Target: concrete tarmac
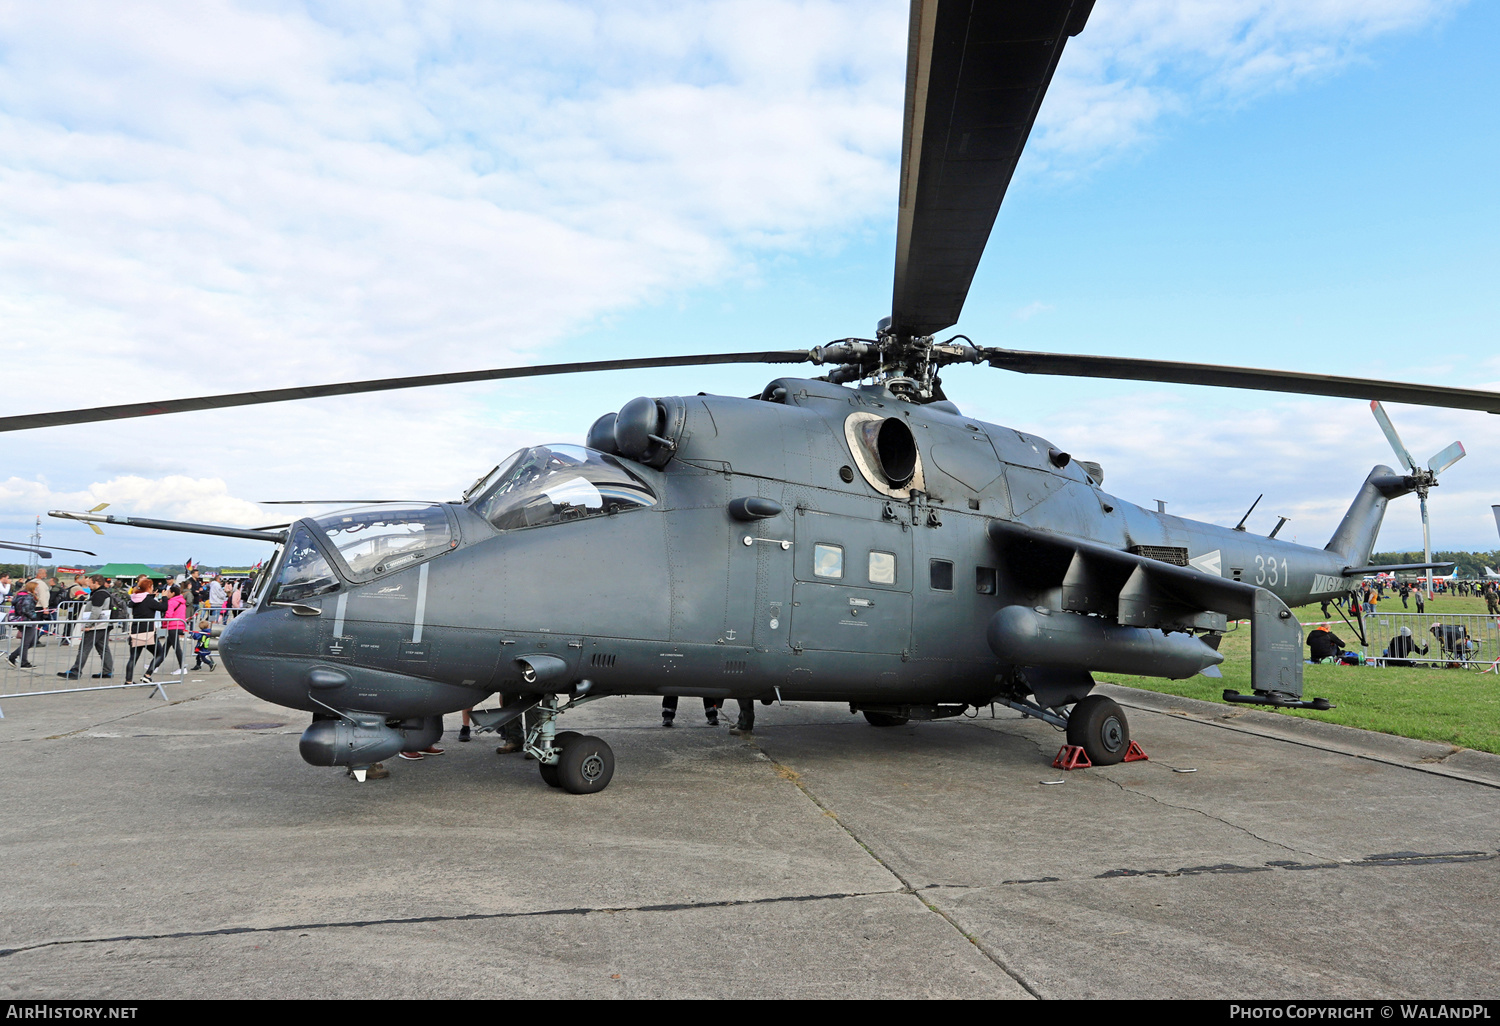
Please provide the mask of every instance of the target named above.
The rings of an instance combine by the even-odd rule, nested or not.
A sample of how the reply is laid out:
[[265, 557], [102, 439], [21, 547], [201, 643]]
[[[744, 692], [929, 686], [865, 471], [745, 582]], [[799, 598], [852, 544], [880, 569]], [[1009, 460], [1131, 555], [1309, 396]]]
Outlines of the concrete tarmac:
[[362, 784], [301, 762], [296, 745], [306, 717], [251, 698], [219, 672], [167, 685], [171, 705], [138, 690], [6, 700], [0, 738], [6, 814], [0, 826], [0, 995], [8, 999], [218, 997], [1313, 997], [1495, 999], [1500, 989], [1500, 758], [1250, 711], [1113, 688], [1151, 761], [1066, 773], [1049, 768], [1062, 737], [1050, 727], [1009, 713], [876, 730], [838, 705], [762, 706], [753, 740], [703, 726], [698, 700], [683, 700], [674, 730], [661, 729], [656, 699], [602, 699], [563, 717], [562, 727], [601, 735], [617, 752], [615, 781], [600, 795], [574, 797], [543, 785], [533, 762], [495, 755], [493, 735], [460, 745], [453, 716], [442, 757], [390, 764], [391, 778]]

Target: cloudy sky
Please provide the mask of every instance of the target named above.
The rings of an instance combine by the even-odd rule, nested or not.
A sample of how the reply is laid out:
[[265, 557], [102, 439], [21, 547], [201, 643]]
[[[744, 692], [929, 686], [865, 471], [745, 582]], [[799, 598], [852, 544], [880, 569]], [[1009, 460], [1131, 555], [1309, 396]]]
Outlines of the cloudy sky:
[[[305, 383], [524, 363], [802, 346], [869, 332], [889, 310], [907, 6], [896, 2], [555, 3], [54, 3], [0, 3], [0, 411], [14, 413]], [[1500, 64], [1500, 5], [1431, 0], [1100, 0], [1086, 31], [1069, 45], [957, 328], [984, 345], [1234, 363], [1500, 389]], [[580, 440], [590, 421], [639, 394], [756, 393], [769, 375], [754, 367], [584, 376], [322, 401], [6, 435], [0, 472], [0, 538], [25, 538], [37, 513], [109, 502], [120, 512], [253, 526], [277, 519], [255, 501], [282, 498], [451, 498], [513, 448], [546, 440]], [[1231, 525], [1262, 491], [1252, 530], [1292, 517], [1282, 536], [1322, 545], [1371, 465], [1394, 460], [1364, 403], [1209, 389], [1023, 377], [967, 367], [949, 373], [949, 393], [971, 415], [1040, 433], [1106, 468], [1108, 489], [1143, 504]], [[1495, 548], [1491, 502], [1500, 502], [1500, 422], [1487, 415], [1392, 407], [1391, 415], [1420, 460], [1460, 438], [1470, 450], [1433, 495], [1434, 543], [1441, 548]], [[79, 525], [44, 520], [43, 538], [119, 560], [253, 562], [264, 546], [116, 528], [98, 540]], [[1380, 547], [1421, 547], [1415, 499], [1393, 505]]]

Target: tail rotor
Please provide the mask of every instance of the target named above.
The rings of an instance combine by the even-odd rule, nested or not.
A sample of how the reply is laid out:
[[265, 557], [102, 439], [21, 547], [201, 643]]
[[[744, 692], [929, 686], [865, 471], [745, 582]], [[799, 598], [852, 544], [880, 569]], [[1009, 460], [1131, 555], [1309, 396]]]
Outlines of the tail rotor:
[[[1397, 457], [1408, 469], [1419, 500], [1424, 540], [1424, 562], [1431, 563], [1430, 531], [1427, 501], [1428, 491], [1437, 485], [1438, 476], [1467, 454], [1461, 442], [1455, 441], [1431, 457], [1426, 468], [1421, 467], [1404, 445], [1392, 422], [1378, 400], [1372, 400], [1370, 406], [1374, 416]], [[1425, 586], [1428, 598], [1432, 598], [1431, 573], [1429, 569]]]

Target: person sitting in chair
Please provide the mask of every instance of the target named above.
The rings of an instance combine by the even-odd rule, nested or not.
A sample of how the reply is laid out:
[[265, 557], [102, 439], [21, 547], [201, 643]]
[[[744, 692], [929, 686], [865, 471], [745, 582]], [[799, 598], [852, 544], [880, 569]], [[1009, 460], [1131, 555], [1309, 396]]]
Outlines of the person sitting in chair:
[[1419, 648], [1409, 627], [1401, 627], [1398, 635], [1392, 639], [1385, 652], [1387, 666], [1410, 667], [1414, 665], [1410, 657], [1414, 652], [1421, 655], [1426, 655], [1429, 650], [1428, 643], [1422, 642]]

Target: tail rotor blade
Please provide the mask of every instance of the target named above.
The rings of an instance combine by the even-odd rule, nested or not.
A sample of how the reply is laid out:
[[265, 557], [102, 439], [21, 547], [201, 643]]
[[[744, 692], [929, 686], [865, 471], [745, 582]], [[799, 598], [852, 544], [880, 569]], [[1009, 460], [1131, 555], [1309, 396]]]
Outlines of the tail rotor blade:
[[1428, 468], [1435, 476], [1440, 474], [1466, 455], [1466, 451], [1462, 443], [1456, 441], [1429, 459]]
[[1395, 428], [1378, 400], [1372, 400], [1370, 405], [1372, 412], [1396, 455], [1401, 460], [1414, 472], [1419, 471], [1420, 466], [1403, 444]]

